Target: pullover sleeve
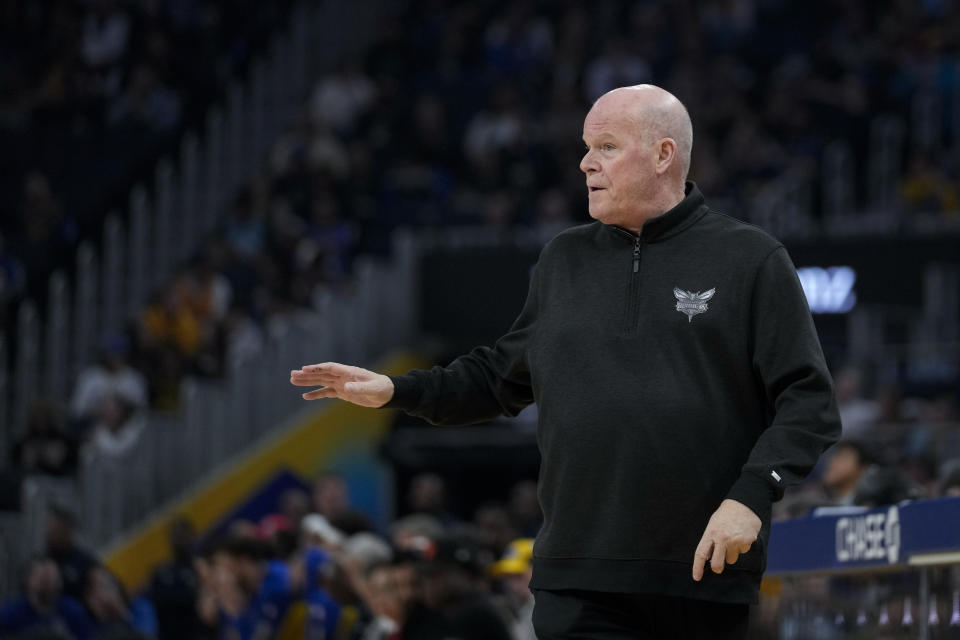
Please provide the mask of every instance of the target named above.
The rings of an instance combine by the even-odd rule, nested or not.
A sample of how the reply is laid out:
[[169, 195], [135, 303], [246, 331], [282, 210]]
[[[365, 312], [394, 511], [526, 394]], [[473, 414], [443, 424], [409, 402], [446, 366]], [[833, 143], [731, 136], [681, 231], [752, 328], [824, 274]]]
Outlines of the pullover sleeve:
[[527, 351], [535, 328], [538, 300], [537, 267], [532, 272], [527, 299], [521, 312], [507, 333], [491, 347], [481, 346], [458, 358], [445, 367], [436, 366], [428, 370], [413, 370], [404, 375], [391, 377], [395, 389], [393, 398], [384, 407], [400, 409], [435, 424], [466, 424], [488, 420], [501, 415], [515, 415], [534, 400], [527, 356]]
[[840, 437], [841, 429], [832, 383], [804, 293], [791, 260], [783, 247], [779, 246], [767, 256], [760, 266], [754, 284], [751, 308], [751, 352], [753, 368], [763, 388], [772, 417], [768, 427], [761, 433], [736, 481], [727, 496], [748, 506], [764, 521], [769, 517], [772, 502], [780, 499], [786, 487], [800, 482], [812, 469], [820, 455]]

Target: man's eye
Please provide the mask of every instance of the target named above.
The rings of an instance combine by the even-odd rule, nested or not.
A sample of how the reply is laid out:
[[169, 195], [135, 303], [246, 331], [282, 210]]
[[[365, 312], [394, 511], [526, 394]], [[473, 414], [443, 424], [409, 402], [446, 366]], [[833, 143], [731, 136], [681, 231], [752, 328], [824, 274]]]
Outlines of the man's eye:
[[614, 145], [610, 144], [611, 143], [607, 143], [601, 146], [604, 151], [610, 151], [614, 149]]

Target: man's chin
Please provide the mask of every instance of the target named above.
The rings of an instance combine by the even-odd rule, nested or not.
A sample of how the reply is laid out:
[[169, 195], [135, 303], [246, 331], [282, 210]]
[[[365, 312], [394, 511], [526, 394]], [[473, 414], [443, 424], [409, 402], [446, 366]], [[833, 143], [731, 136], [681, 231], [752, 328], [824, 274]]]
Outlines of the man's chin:
[[588, 207], [588, 213], [591, 218], [604, 224], [610, 224], [609, 216], [609, 212], [601, 207]]

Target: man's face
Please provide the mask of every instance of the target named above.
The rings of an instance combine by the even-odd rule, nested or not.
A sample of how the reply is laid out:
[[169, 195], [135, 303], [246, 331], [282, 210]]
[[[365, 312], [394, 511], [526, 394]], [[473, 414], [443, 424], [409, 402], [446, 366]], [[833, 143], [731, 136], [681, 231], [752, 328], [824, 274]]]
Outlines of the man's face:
[[583, 139], [587, 150], [579, 166], [586, 175], [590, 216], [605, 224], [613, 224], [630, 228], [638, 226], [637, 211], [649, 197], [651, 183], [655, 175], [656, 157], [654, 146], [642, 130], [640, 122], [632, 107], [618, 95], [608, 95], [597, 101], [584, 120]]
[[509, 597], [517, 603], [522, 605], [530, 600], [533, 596], [529, 588], [529, 583], [532, 577], [532, 570], [528, 570], [523, 573], [504, 575], [502, 579], [506, 591]]
[[376, 615], [386, 617], [399, 623], [403, 622], [403, 611], [397, 591], [397, 587], [391, 567], [385, 566], [372, 571], [367, 580], [367, 589], [369, 596], [368, 605]]
[[404, 563], [393, 566], [393, 577], [397, 592], [397, 596], [403, 608], [408, 609], [418, 597], [418, 580], [417, 569], [415, 565], [411, 563]]
[[317, 481], [314, 487], [313, 499], [314, 507], [317, 511], [328, 518], [337, 515], [349, 506], [348, 490], [346, 484], [342, 479], [333, 476], [322, 478]]
[[37, 608], [45, 609], [53, 607], [61, 591], [61, 580], [58, 566], [51, 560], [42, 560], [35, 563], [31, 568], [27, 578], [27, 586], [28, 598]]
[[832, 489], [841, 486], [857, 479], [863, 471], [863, 465], [857, 451], [850, 447], [843, 447], [837, 449], [830, 458], [825, 471], [823, 481], [825, 486]]
[[70, 547], [72, 540], [72, 528], [71, 524], [61, 517], [52, 513], [47, 517], [46, 541], [49, 548], [54, 549], [64, 549]]

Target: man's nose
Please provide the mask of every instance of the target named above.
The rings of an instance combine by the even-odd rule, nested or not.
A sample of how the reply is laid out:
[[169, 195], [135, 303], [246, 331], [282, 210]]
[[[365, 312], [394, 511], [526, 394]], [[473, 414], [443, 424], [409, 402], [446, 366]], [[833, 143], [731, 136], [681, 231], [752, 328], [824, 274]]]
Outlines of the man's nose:
[[588, 151], [583, 157], [579, 166], [584, 173], [589, 174], [598, 170], [599, 168], [596, 163], [592, 151]]

